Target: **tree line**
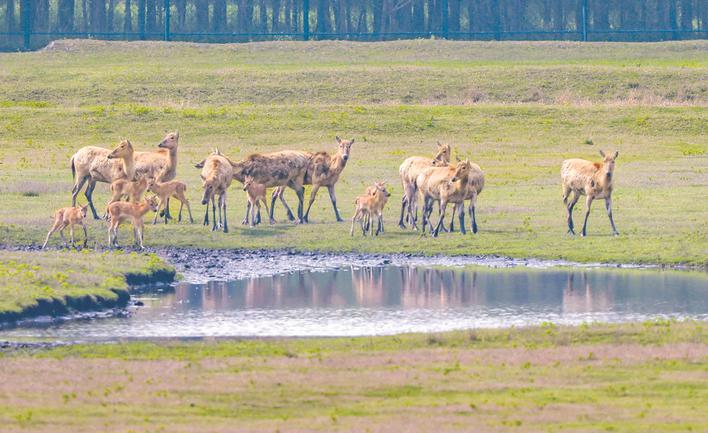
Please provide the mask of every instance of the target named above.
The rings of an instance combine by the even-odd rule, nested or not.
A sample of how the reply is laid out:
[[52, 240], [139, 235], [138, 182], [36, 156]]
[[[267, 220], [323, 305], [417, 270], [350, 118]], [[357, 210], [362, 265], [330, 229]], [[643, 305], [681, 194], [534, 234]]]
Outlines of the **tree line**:
[[645, 40], [706, 38], [708, 26], [708, 3], [704, 0], [0, 0], [0, 42], [9, 43], [28, 30], [41, 40], [62, 37], [86, 37], [120, 39], [162, 39], [218, 41], [271, 39], [275, 38], [360, 39], [392, 39], [435, 36], [453, 39], [580, 39], [583, 32], [587, 32], [589, 40]]

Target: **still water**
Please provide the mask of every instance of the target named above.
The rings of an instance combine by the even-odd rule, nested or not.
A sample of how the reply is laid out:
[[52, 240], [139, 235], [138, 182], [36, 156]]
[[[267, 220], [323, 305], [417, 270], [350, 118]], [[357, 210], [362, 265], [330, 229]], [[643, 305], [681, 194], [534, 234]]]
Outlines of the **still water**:
[[552, 322], [556, 324], [579, 324], [585, 322], [622, 322], [667, 318], [708, 320], [708, 274], [641, 270], [632, 271], [604, 269], [502, 270], [486, 269], [424, 268], [408, 266], [379, 266], [321, 271], [303, 271], [267, 277], [201, 284], [179, 283], [171, 290], [145, 293], [136, 296], [145, 305], [131, 310], [131, 316], [89, 320], [73, 320], [58, 324], [17, 328], [0, 333], [0, 337], [27, 336], [82, 340], [141, 337], [270, 336], [352, 336], [444, 331], [458, 329], [521, 326]]

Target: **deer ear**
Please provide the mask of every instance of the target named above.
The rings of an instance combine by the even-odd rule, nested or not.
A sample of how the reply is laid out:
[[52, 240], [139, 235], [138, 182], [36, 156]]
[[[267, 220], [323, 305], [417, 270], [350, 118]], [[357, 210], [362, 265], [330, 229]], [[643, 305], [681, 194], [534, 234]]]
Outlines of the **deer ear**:
[[443, 146], [441, 142], [438, 140], [437, 142], [437, 146], [440, 147], [442, 147]]
[[179, 138], [179, 131], [175, 131], [175, 135], [178, 140]]
[[342, 140], [341, 139], [339, 136], [335, 136], [335, 141], [336, 139], [337, 143], [341, 143]]
[[613, 159], [616, 159], [619, 155], [619, 151], [616, 151], [614, 155]]
[[355, 140], [353, 137], [350, 142], [350, 145], [354, 143], [355, 141]]
[[605, 154], [603, 150], [599, 150], [599, 153], [604, 159], [605, 155]]
[[206, 180], [205, 176], [202, 174], [200, 174], [200, 178], [203, 180]]

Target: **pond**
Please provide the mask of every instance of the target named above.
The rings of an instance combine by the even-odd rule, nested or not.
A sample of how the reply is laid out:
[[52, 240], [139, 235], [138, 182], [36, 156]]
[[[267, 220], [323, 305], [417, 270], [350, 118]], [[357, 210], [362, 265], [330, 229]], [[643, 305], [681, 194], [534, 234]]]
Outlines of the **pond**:
[[476, 268], [389, 266], [344, 267], [321, 271], [305, 270], [270, 276], [224, 281], [212, 281], [202, 284], [179, 283], [169, 290], [143, 292], [135, 297], [145, 306], [132, 308], [129, 317], [114, 317], [92, 320], [71, 320], [60, 323], [34, 324], [0, 332], [0, 337], [44, 337], [71, 340], [174, 337], [357, 336], [535, 325], [550, 322], [560, 325], [573, 325], [592, 322], [617, 322], [675, 318], [708, 319], [708, 274], [670, 271], [555, 268], [542, 270], [523, 268], [508, 270]]

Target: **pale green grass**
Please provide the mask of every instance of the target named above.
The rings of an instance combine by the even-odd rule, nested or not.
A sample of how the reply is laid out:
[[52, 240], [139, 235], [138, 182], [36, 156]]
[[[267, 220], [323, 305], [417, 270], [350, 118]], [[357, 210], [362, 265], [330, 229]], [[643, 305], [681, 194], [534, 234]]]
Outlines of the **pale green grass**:
[[144, 275], [148, 276], [158, 271], [163, 271], [171, 269], [154, 255], [129, 254], [107, 252], [100, 254], [85, 250], [81, 252], [59, 251], [27, 252], [0, 250], [0, 313], [18, 313], [36, 305], [40, 301], [56, 301], [64, 304], [69, 299], [77, 299], [85, 297], [114, 301], [118, 298], [118, 291], [127, 292], [126, 274]]
[[[0, 235], [9, 243], [40, 243], [53, 209], [68, 204], [71, 182], [68, 158], [83, 145], [114, 146], [121, 137], [129, 137], [139, 150], [154, 148], [167, 130], [181, 131], [178, 178], [187, 181], [196, 219], [201, 221], [199, 172], [191, 166], [216, 146], [235, 160], [252, 152], [282, 149], [335, 150], [334, 135], [356, 138], [351, 159], [337, 186], [338, 205], [345, 218], [352, 213], [354, 198], [375, 180], [386, 180], [395, 192], [386, 211], [387, 232], [378, 239], [349, 238], [347, 224], [335, 224], [327, 193], [321, 191], [311, 215], [312, 224], [299, 226], [284, 223], [252, 229], [240, 227], [246, 198], [236, 186], [228, 196], [232, 234], [212, 233], [199, 224], [147, 227], [146, 243], [162, 245], [462, 254], [495, 254], [523, 257], [563, 258], [572, 260], [704, 265], [708, 256], [708, 143], [706, 131], [706, 42], [654, 44], [480, 43], [451, 43], [435, 41], [412, 41], [376, 44], [321, 43], [307, 44], [275, 43], [220, 46], [183, 44], [67, 42], [58, 50], [25, 54], [1, 54], [0, 88], [5, 102], [0, 102]], [[481, 233], [474, 235], [445, 234], [440, 239], [420, 239], [417, 234], [396, 228], [401, 190], [397, 176], [398, 164], [409, 155], [432, 155], [436, 139], [451, 143], [457, 155], [470, 158], [484, 168], [488, 179], [477, 208]], [[565, 157], [599, 158], [598, 149], [619, 150], [613, 210], [621, 236], [612, 239], [602, 201], [594, 204], [587, 239], [566, 237], [564, 208], [560, 198], [559, 167]], [[105, 223], [91, 222], [92, 242], [105, 243]], [[107, 200], [104, 185], [94, 195], [99, 211]], [[576, 225], [582, 222], [583, 203], [576, 208]], [[295, 204], [293, 193], [287, 193], [288, 202]]]
[[702, 408], [708, 405], [706, 327], [704, 322], [666, 322], [619, 325], [594, 325], [575, 328], [557, 328], [551, 325], [528, 329], [486, 330], [429, 335], [364, 338], [175, 342], [135, 342], [116, 344], [67, 346], [41, 352], [15, 352], [0, 358], [0, 419], [4, 431], [92, 432], [97, 431], [233, 432], [248, 431], [308, 432], [315, 431], [365, 431], [450, 432], [454, 431], [525, 432], [569, 430], [577, 432], [615, 431], [630, 432], [704, 431], [708, 426], [708, 417]]

